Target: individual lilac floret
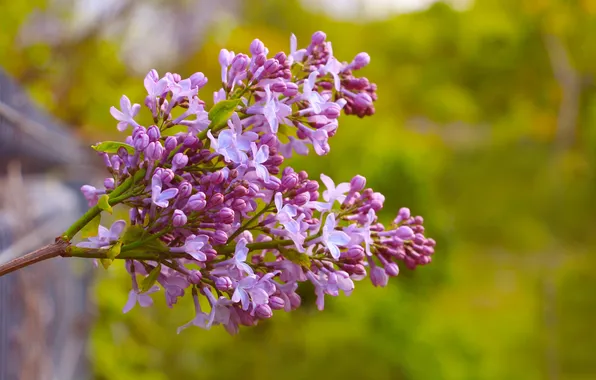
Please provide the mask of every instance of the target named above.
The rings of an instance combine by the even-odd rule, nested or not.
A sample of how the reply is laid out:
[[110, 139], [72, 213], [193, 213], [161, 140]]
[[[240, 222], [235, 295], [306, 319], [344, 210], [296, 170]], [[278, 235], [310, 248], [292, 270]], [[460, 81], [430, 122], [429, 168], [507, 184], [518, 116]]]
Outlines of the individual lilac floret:
[[126, 226], [126, 222], [123, 220], [119, 220], [114, 222], [111, 226], [109, 230], [103, 226], [99, 225], [98, 230], [98, 235], [94, 237], [89, 237], [88, 241], [82, 242], [77, 244], [78, 247], [87, 248], [95, 248], [95, 249], [108, 247], [119, 239]]
[[120, 102], [121, 110], [119, 110], [114, 107], [110, 107], [110, 112], [115, 119], [119, 121], [117, 127], [120, 132], [126, 130], [129, 125], [133, 127], [136, 127], [140, 125], [134, 120], [134, 118], [140, 110], [140, 105], [138, 104], [131, 105], [130, 101], [126, 95], [122, 95]]

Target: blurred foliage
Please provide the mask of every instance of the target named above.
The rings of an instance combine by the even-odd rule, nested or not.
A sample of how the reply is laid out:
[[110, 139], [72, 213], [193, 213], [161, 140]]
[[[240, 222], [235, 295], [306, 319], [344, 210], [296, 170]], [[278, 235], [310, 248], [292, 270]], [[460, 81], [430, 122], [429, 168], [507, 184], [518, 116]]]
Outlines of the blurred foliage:
[[[89, 353], [98, 379], [242, 378], [277, 379], [329, 378], [411, 379], [592, 379], [596, 377], [596, 335], [590, 321], [596, 309], [596, 270], [594, 225], [596, 138], [596, 2], [589, 0], [479, 0], [461, 13], [439, 3], [422, 12], [393, 16], [381, 22], [341, 21], [303, 9], [297, 1], [254, 0], [246, 6], [238, 23], [224, 32], [218, 28], [188, 60], [155, 69], [188, 75], [200, 70], [212, 78], [218, 77], [217, 53], [221, 47], [244, 52], [253, 38], [261, 38], [273, 52], [289, 49], [289, 34], [293, 31], [304, 45], [313, 31], [324, 30], [333, 43], [335, 55], [346, 60], [363, 50], [373, 57], [364, 74], [380, 85], [376, 116], [361, 120], [343, 117], [329, 156], [291, 159], [291, 164], [316, 176], [322, 171], [343, 182], [358, 173], [368, 177], [368, 184], [388, 197], [383, 217], [389, 219], [402, 205], [425, 217], [429, 235], [439, 242], [432, 265], [412, 273], [405, 270], [384, 289], [375, 289], [361, 282], [352, 296], [328, 300], [325, 312], [317, 312], [309, 289], [304, 289], [304, 309], [288, 314], [278, 311], [273, 319], [232, 338], [221, 329], [206, 331], [195, 328], [176, 336], [176, 327], [193, 317], [189, 299], [169, 311], [161, 297], [155, 297], [157, 307], [121, 314], [129, 284], [121, 268], [100, 274], [95, 292], [99, 309]], [[19, 46], [16, 36], [31, 11], [45, 4], [41, 0], [25, 2], [0, 2], [4, 17], [0, 29], [0, 63], [25, 84], [38, 101], [69, 123], [89, 142], [113, 135], [116, 127], [107, 110], [125, 93], [139, 103], [143, 98], [142, 75], [130, 71], [118, 56], [119, 42], [93, 33], [51, 48], [42, 44]], [[207, 102], [216, 84], [216, 78], [202, 93]]]

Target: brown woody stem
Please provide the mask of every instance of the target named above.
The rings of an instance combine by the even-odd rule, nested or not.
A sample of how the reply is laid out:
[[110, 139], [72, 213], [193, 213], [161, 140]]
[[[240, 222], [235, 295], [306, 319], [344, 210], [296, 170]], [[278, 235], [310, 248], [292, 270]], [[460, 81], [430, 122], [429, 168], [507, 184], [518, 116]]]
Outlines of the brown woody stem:
[[25, 267], [29, 266], [35, 263], [43, 261], [60, 256], [65, 254], [69, 243], [59, 239], [56, 242], [45, 246], [39, 249], [20, 257], [14, 259], [5, 264], [0, 265], [0, 277], [4, 275]]

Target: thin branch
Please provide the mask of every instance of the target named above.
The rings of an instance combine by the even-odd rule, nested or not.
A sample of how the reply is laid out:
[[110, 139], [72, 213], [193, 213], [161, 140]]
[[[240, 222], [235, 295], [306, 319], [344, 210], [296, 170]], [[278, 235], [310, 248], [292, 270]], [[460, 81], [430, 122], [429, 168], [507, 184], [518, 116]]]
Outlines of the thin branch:
[[0, 266], [0, 277], [4, 275], [39, 262], [43, 261], [63, 255], [66, 253], [66, 249], [69, 245], [66, 241], [59, 240], [54, 243], [45, 246], [37, 250], [15, 259], [5, 264]]

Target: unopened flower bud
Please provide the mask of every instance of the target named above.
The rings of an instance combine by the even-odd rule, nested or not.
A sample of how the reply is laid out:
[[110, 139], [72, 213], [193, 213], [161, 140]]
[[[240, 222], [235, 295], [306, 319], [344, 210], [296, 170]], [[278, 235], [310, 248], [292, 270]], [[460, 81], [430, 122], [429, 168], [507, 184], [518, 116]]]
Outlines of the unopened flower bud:
[[319, 45], [326, 41], [326, 35], [325, 33], [321, 31], [316, 31], [312, 36], [311, 41], [312, 45]]
[[113, 190], [115, 186], [115, 183], [114, 178], [110, 177], [104, 179], [104, 187], [109, 190]]
[[258, 39], [254, 39], [251, 43], [249, 49], [252, 55], [265, 54], [265, 46], [263, 42]]
[[397, 264], [393, 262], [387, 262], [389, 263], [385, 264], [385, 273], [389, 276], [394, 277], [398, 275], [399, 273], [399, 268]]
[[276, 296], [271, 296], [269, 299], [269, 306], [274, 310], [279, 310], [283, 309], [285, 305], [285, 301], [281, 298]]
[[168, 136], [165, 141], [165, 148], [167, 152], [174, 150], [178, 144], [178, 142], [176, 138], [172, 136]]
[[226, 276], [221, 276], [223, 277], [217, 277], [215, 280], [215, 285], [218, 290], [222, 291], [226, 291], [232, 289], [233, 284], [231, 278]]
[[371, 269], [370, 278], [372, 282], [372, 284], [376, 287], [381, 286], [379, 287], [384, 287], [387, 285], [388, 281], [388, 277], [383, 268], [376, 266], [375, 267]]
[[188, 276], [188, 280], [191, 284], [196, 285], [198, 285], [201, 281], [202, 277], [202, 273], [200, 271], [196, 270], [192, 270]]
[[176, 227], [180, 227], [184, 226], [187, 222], [187, 217], [184, 213], [183, 211], [176, 209], [173, 214], [173, 226]]
[[208, 80], [202, 72], [197, 72], [193, 74], [192, 74], [189, 79], [191, 80], [191, 88], [199, 88], [199, 89], [203, 87], [207, 84]]
[[270, 306], [266, 304], [262, 304], [257, 306], [255, 310], [255, 314], [258, 318], [262, 319], [266, 319], [271, 318], [273, 314], [272, 310]]
[[357, 70], [361, 69], [366, 66], [370, 63], [370, 55], [364, 52], [360, 52], [362, 53], [357, 54], [351, 64], [351, 68], [355, 70]]
[[366, 178], [360, 175], [356, 175], [351, 179], [350, 184], [350, 191], [355, 192], [361, 191], [365, 187], [366, 183]]
[[[225, 207], [224, 206], [216, 215], [216, 220], [222, 223], [229, 224], [233, 223], [235, 215], [235, 213], [231, 208]], [[215, 231], [218, 232], [220, 231]], [[227, 236], [226, 239], [227, 241]]]
[[186, 166], [188, 162], [188, 156], [182, 153], [178, 153], [176, 154], [175, 154], [172, 160], [172, 171], [176, 171], [177, 169], [182, 168]]

